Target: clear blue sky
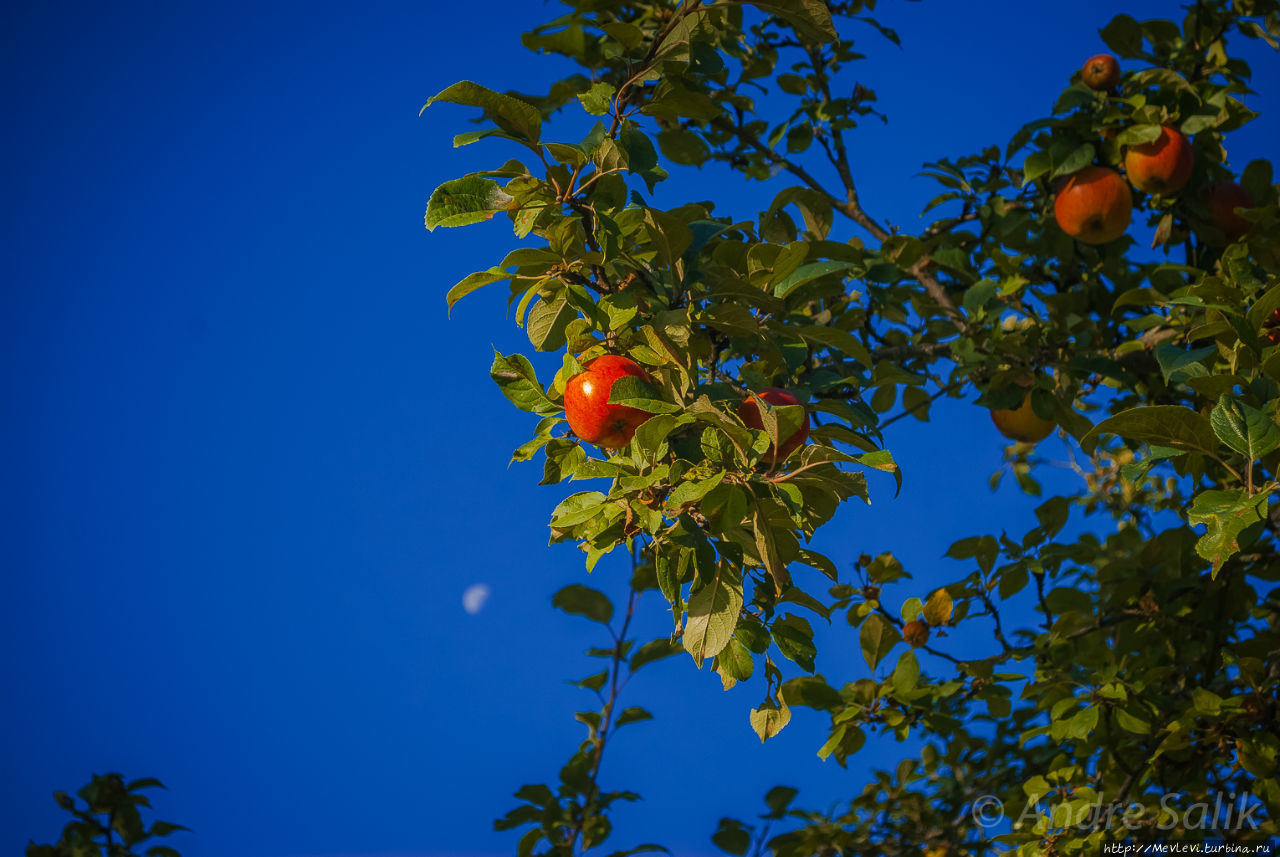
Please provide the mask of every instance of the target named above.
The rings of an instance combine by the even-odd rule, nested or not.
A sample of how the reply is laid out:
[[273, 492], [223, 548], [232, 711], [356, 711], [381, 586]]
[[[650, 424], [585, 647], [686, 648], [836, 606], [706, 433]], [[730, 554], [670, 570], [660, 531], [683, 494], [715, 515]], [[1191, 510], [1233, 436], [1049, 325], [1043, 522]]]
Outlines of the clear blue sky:
[[[536, 488], [541, 465], [506, 465], [534, 421], [511, 408], [486, 376], [492, 348], [520, 350], [523, 335], [504, 321], [505, 288], [469, 297], [447, 321], [443, 292], [465, 274], [494, 264], [516, 243], [502, 220], [459, 231], [423, 231], [425, 198], [438, 182], [506, 159], [502, 144], [450, 148], [468, 113], [442, 104], [417, 117], [424, 100], [458, 78], [531, 90], [563, 69], [520, 48], [518, 33], [559, 12], [552, 3], [228, 3], [6, 4], [0, 20], [5, 169], [0, 289], [0, 852], [17, 854], [29, 838], [54, 839], [63, 819], [49, 796], [108, 769], [166, 780], [159, 815], [197, 830], [173, 840], [187, 857], [510, 854], [517, 837], [491, 831], [521, 783], [549, 781], [582, 734], [571, 714], [591, 697], [562, 683], [593, 671], [579, 651], [600, 641], [588, 623], [551, 611], [550, 593], [586, 576], [575, 550], [546, 547], [548, 515], [565, 488]], [[857, 36], [872, 60], [856, 72], [891, 120], [856, 137], [854, 152], [868, 209], [910, 231], [934, 186], [913, 176], [925, 160], [1004, 141], [1024, 119], [1043, 115], [1082, 60], [1104, 47], [1096, 34], [1114, 5], [932, 2], [883, 4], [879, 17], [904, 36], [901, 51], [867, 31]], [[624, 697], [658, 717], [623, 731], [604, 764], [605, 784], [640, 791], [646, 800], [616, 814], [617, 844], [663, 841], [681, 855], [705, 855], [719, 815], [750, 816], [772, 784], [802, 785], [801, 802], [823, 807], [862, 784], [865, 766], [895, 764], [902, 747], [873, 743], [846, 770], [816, 760], [825, 719], [802, 709], [782, 736], [762, 748], [746, 722], [759, 682], [727, 692], [684, 659], [646, 669]], [[887, 478], [873, 481], [875, 506], [845, 509], [819, 542], [846, 569], [859, 552], [896, 551], [921, 582], [915, 596], [963, 571], [939, 557], [956, 537], [1028, 524], [1034, 503], [1008, 485], [992, 495], [985, 478], [1000, 465], [1002, 444], [981, 408], [951, 402], [928, 425], [897, 423], [890, 444], [907, 474], [900, 499]], [[1235, 166], [1274, 152], [1276, 57], [1251, 45], [1263, 122], [1237, 134], [1230, 149]], [[715, 198], [721, 210], [750, 218], [770, 197], [720, 181], [720, 173], [684, 170], [664, 200]], [[866, 674], [854, 636], [838, 626], [824, 637], [818, 668], [836, 683]], [[615, 595], [626, 587], [620, 565], [603, 563], [590, 582]], [[462, 591], [483, 581], [494, 593], [479, 615], [463, 612]], [[1174, 3], [1126, 3], [1136, 17], [1181, 17]], [[642, 625], [656, 636], [667, 626], [659, 602], [646, 602]], [[660, 734], [677, 755], [651, 752]]]

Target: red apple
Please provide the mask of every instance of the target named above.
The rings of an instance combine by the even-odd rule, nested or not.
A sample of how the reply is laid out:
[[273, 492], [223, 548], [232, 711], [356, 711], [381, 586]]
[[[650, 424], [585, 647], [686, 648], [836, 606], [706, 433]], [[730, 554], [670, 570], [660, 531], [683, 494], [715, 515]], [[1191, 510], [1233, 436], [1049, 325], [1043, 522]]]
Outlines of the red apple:
[[1190, 142], [1180, 131], [1162, 126], [1160, 136], [1151, 142], [1129, 147], [1125, 155], [1124, 164], [1130, 181], [1134, 186], [1147, 193], [1165, 195], [1175, 193], [1182, 189], [1191, 177], [1194, 158]]
[[1070, 236], [1088, 244], [1102, 244], [1114, 240], [1124, 233], [1130, 223], [1132, 208], [1132, 195], [1126, 182], [1116, 171], [1092, 164], [1069, 176], [1057, 194], [1054, 205], [1054, 214], [1059, 227]]
[[1121, 73], [1118, 61], [1114, 56], [1107, 54], [1100, 54], [1089, 58], [1084, 65], [1081, 71], [1081, 80], [1089, 88], [1099, 91], [1108, 91], [1114, 88], [1119, 82]]
[[[772, 465], [784, 460], [796, 449], [804, 443], [809, 435], [810, 420], [806, 409], [802, 425], [793, 433], [782, 441], [780, 449], [775, 452], [772, 444], [765, 454], [765, 460]], [[738, 414], [744, 424], [753, 429], [763, 429], [764, 427], [759, 407], [754, 395], [742, 401], [738, 409]], [[795, 396], [781, 388], [766, 388], [758, 393], [759, 397], [772, 406], [803, 405]]]
[[1231, 181], [1222, 181], [1214, 184], [1206, 191], [1205, 204], [1211, 223], [1224, 233], [1228, 243], [1233, 243], [1249, 232], [1252, 223], [1235, 212], [1235, 208], [1252, 208], [1255, 203], [1250, 193], [1240, 185]]
[[904, 641], [914, 648], [926, 645], [930, 636], [930, 629], [928, 624], [920, 619], [916, 619], [906, 623], [903, 627], [902, 634]]
[[1280, 309], [1275, 309], [1269, 319], [1263, 324], [1263, 335], [1267, 340], [1273, 344], [1280, 344]]
[[622, 448], [630, 442], [637, 427], [651, 416], [648, 412], [622, 405], [608, 403], [614, 382], [621, 377], [628, 376], [650, 382], [649, 377], [635, 360], [619, 355], [602, 355], [588, 364], [584, 371], [573, 376], [566, 385], [564, 400], [566, 416], [573, 433], [583, 440], [605, 448]]

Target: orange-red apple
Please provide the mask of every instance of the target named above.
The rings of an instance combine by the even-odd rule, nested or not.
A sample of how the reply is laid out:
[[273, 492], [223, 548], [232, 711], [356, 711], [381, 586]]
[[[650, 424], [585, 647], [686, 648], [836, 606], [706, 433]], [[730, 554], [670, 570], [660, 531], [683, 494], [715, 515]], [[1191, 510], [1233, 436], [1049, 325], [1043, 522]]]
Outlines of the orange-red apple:
[[1126, 182], [1116, 171], [1092, 164], [1069, 176], [1057, 194], [1054, 204], [1054, 214], [1059, 227], [1070, 236], [1088, 244], [1102, 244], [1115, 239], [1124, 233], [1130, 223], [1132, 208], [1132, 195]]
[[1213, 184], [1206, 193], [1205, 204], [1211, 223], [1224, 233], [1228, 243], [1233, 243], [1249, 232], [1252, 223], [1235, 212], [1235, 208], [1249, 208], [1254, 206], [1254, 201], [1250, 193], [1240, 185], [1231, 181], [1223, 181]]
[[1160, 136], [1151, 142], [1129, 147], [1125, 155], [1124, 163], [1130, 182], [1139, 189], [1147, 193], [1165, 195], [1175, 193], [1182, 189], [1191, 177], [1194, 158], [1190, 142], [1180, 131], [1162, 126]]
[[1121, 72], [1118, 61], [1114, 56], [1107, 54], [1100, 54], [1089, 58], [1084, 65], [1081, 71], [1081, 80], [1089, 88], [1099, 91], [1108, 91], [1112, 89], [1119, 83]]
[[[809, 434], [810, 424], [809, 416], [806, 408], [801, 426], [793, 433], [781, 441], [780, 447], [776, 452], [771, 444], [764, 457], [767, 462], [774, 464], [786, 459], [791, 453], [805, 442]], [[754, 395], [742, 401], [738, 409], [738, 414], [744, 424], [753, 429], [764, 429], [764, 423]], [[795, 396], [781, 388], [767, 388], [759, 392], [758, 396], [771, 406], [803, 405]]]
[[919, 647], [927, 644], [930, 636], [930, 630], [928, 624], [920, 619], [916, 619], [906, 623], [903, 627], [902, 633], [904, 641], [913, 647]]
[[608, 403], [614, 382], [622, 377], [633, 377], [649, 382], [649, 378], [639, 364], [629, 358], [618, 355], [602, 355], [589, 363], [584, 371], [573, 376], [566, 385], [564, 397], [565, 412], [571, 429], [581, 439], [604, 448], [622, 448], [630, 442], [637, 428], [652, 415], [647, 412], [624, 405]]
[[1280, 309], [1275, 309], [1269, 319], [1263, 324], [1263, 335], [1267, 340], [1273, 344], [1280, 344]]

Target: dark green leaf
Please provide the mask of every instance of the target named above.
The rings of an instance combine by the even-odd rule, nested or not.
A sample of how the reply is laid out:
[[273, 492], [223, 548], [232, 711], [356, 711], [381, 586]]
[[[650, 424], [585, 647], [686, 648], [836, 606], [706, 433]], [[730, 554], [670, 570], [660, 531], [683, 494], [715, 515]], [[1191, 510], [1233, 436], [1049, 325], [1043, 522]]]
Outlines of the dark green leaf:
[[1280, 426], [1267, 414], [1225, 394], [1210, 413], [1210, 422], [1215, 433], [1220, 440], [1251, 462], [1260, 459], [1265, 455], [1280, 446]]
[[613, 607], [609, 599], [602, 592], [580, 584], [571, 584], [559, 590], [553, 597], [551, 605], [568, 613], [582, 616], [606, 625], [612, 617]]
[[819, 43], [835, 40], [838, 35], [825, 0], [748, 0], [751, 4], [765, 12], [779, 17], [791, 25], [798, 35], [805, 41]]
[[632, 706], [625, 709], [620, 713], [615, 723], [615, 727], [620, 727], [631, 723], [653, 719], [653, 715], [644, 708]]
[[860, 630], [860, 643], [863, 655], [869, 666], [874, 669], [902, 638], [897, 629], [886, 619], [878, 613], [873, 613], [864, 621]]
[[1142, 57], [1142, 48], [1143, 42], [1141, 25], [1133, 18], [1123, 13], [1114, 17], [1099, 33], [1105, 43], [1121, 57], [1132, 58]]
[[629, 665], [630, 671], [634, 672], [645, 665], [679, 653], [683, 650], [678, 644], [674, 643], [668, 638], [664, 637], [652, 640], [640, 647], [632, 657]]

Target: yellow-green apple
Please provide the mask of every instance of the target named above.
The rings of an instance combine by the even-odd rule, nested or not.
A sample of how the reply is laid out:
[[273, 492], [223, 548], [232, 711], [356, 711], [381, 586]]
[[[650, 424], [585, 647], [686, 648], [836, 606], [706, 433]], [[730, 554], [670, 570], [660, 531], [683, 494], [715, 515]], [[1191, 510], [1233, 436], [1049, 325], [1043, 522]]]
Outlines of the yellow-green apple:
[[[781, 388], [766, 388], [744, 400], [739, 406], [738, 415], [745, 425], [754, 429], [763, 429], [764, 425], [760, 409], [756, 400], [756, 395], [772, 406], [803, 406], [795, 396]], [[781, 440], [780, 447], [776, 452], [772, 444], [763, 456], [768, 463], [774, 464], [786, 459], [791, 453], [805, 442], [809, 434], [810, 424], [809, 416], [806, 408], [801, 426], [787, 437]]]
[[[1034, 412], [1031, 402], [1031, 392], [1029, 389], [1020, 406], [1014, 409], [991, 409], [991, 417], [998, 431], [1007, 438], [1024, 443], [1036, 443], [1047, 437], [1055, 429], [1055, 423], [1040, 417]], [[1017, 381], [1022, 387], [1030, 387], [1034, 381], [1029, 377], [1025, 377]]]
[[1175, 193], [1182, 189], [1191, 177], [1194, 158], [1191, 145], [1186, 136], [1176, 129], [1162, 127], [1158, 138], [1150, 142], [1129, 147], [1126, 152], [1124, 162], [1126, 172], [1131, 183], [1145, 193], [1165, 195]]
[[1057, 193], [1054, 204], [1055, 219], [1064, 232], [1080, 241], [1091, 244], [1103, 244], [1118, 238], [1128, 227], [1132, 211], [1132, 196], [1126, 181], [1115, 171], [1105, 167], [1090, 165], [1070, 175]]
[[647, 412], [624, 405], [611, 404], [609, 400], [614, 382], [623, 377], [634, 377], [650, 383], [649, 378], [639, 364], [625, 356], [605, 354], [591, 361], [583, 371], [573, 376], [566, 385], [564, 397], [565, 412], [571, 429], [581, 439], [604, 448], [622, 448], [630, 442], [637, 428], [652, 415]]

